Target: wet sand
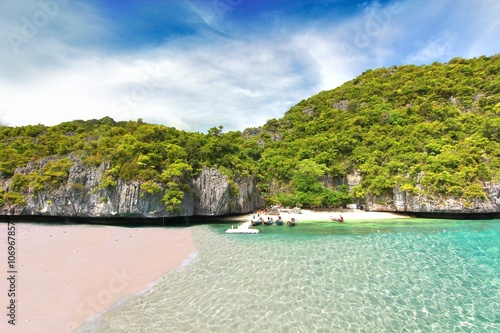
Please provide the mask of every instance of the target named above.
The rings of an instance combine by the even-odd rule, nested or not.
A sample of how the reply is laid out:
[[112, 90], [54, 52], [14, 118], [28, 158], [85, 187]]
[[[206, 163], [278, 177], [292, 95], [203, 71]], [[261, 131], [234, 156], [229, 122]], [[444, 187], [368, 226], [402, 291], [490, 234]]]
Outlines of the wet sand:
[[[2, 277], [0, 285], [0, 305], [3, 310], [0, 323], [0, 331], [8, 333], [69, 333], [86, 321], [117, 303], [123, 298], [137, 293], [145, 289], [159, 278], [177, 269], [196, 251], [189, 228], [128, 228], [108, 226], [41, 225], [20, 223], [15, 225], [16, 231], [16, 326], [8, 324], [7, 309], [10, 299], [7, 294], [9, 287], [7, 277]], [[7, 275], [7, 227], [7, 223], [0, 223], [0, 252], [3, 258], [3, 275]]]

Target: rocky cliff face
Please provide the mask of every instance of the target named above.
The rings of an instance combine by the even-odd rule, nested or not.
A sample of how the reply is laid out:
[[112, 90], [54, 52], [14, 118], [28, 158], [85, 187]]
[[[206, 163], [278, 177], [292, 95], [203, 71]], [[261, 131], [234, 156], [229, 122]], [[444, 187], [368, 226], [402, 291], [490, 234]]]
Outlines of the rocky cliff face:
[[[483, 199], [477, 199], [470, 201], [450, 196], [427, 196], [419, 195], [402, 191], [397, 187], [390, 192], [379, 196], [368, 196], [361, 201], [364, 209], [370, 211], [402, 212], [407, 213], [444, 213], [448, 214], [479, 213], [500, 213], [500, 183], [485, 183], [483, 186], [487, 196]], [[347, 176], [347, 184], [350, 188], [360, 184], [362, 180], [362, 176], [357, 171]], [[417, 188], [421, 188], [417, 183]]]
[[459, 198], [448, 196], [424, 196], [400, 191], [399, 189], [394, 189], [391, 193], [379, 196], [375, 196], [367, 197], [365, 201], [365, 209], [372, 211], [406, 212], [415, 213], [445, 213], [449, 214], [464, 213], [496, 213], [500, 212], [500, 184], [484, 184], [484, 188], [487, 194], [485, 199], [477, 199], [470, 201]]
[[[169, 212], [161, 201], [166, 189], [162, 187], [159, 192], [152, 194], [142, 191], [140, 182], [118, 180], [116, 186], [103, 188], [99, 186], [102, 177], [110, 166], [104, 164], [96, 168], [85, 166], [78, 157], [71, 156], [72, 164], [67, 178], [58, 186], [49, 190], [36, 191], [29, 189], [24, 195], [24, 203], [15, 205], [5, 202], [0, 208], [0, 215], [40, 215], [78, 217], [151, 217], [204, 216], [221, 216], [231, 214], [245, 214], [264, 207], [264, 201], [257, 190], [255, 176], [241, 177], [230, 179], [215, 168], [204, 168], [197, 177], [191, 180], [178, 210]], [[367, 196], [361, 203], [366, 211], [376, 211], [423, 213], [500, 213], [500, 183], [488, 183], [484, 185], [486, 198], [469, 201], [449, 196], [425, 196], [401, 191], [397, 188], [380, 196]], [[50, 159], [19, 168], [15, 173], [26, 175], [41, 169]], [[351, 187], [358, 185], [363, 180], [359, 172], [346, 176], [346, 183]], [[8, 191], [12, 185], [12, 178], [0, 182], [0, 187]]]
[[204, 169], [197, 178], [192, 181], [192, 186], [194, 193], [191, 198], [185, 198], [190, 202], [194, 202], [193, 209], [193, 215], [208, 216], [218, 216], [227, 214], [246, 213], [254, 211], [264, 206], [264, 200], [259, 194], [254, 176], [248, 177], [237, 177], [231, 182], [216, 169]]
[[[77, 217], [114, 217], [118, 216], [159, 217], [194, 216], [198, 215], [213, 216], [220, 216], [230, 214], [241, 214], [251, 212], [262, 207], [264, 202], [255, 185], [255, 178], [251, 176], [230, 180], [216, 169], [204, 169], [196, 178], [191, 180], [179, 209], [173, 212], [167, 211], [162, 199], [165, 189], [153, 194], [142, 191], [140, 182], [134, 182], [118, 180], [115, 187], [99, 188], [100, 181], [108, 166], [104, 164], [97, 168], [86, 167], [77, 157], [71, 157], [73, 164], [65, 181], [57, 187], [51, 190], [35, 191], [30, 190], [26, 195], [25, 204], [19, 205], [10, 205], [6, 203], [1, 207], [0, 214], [9, 215], [43, 215]], [[35, 165], [30, 164], [15, 171], [27, 175], [31, 172], [40, 168], [44, 162], [40, 162]], [[11, 178], [2, 184], [4, 189], [9, 190]]]

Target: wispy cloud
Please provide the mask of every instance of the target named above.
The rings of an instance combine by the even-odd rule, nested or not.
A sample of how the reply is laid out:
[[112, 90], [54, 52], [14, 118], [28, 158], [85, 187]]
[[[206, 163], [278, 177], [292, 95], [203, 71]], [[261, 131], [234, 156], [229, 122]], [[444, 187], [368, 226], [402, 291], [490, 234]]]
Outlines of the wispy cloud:
[[[497, 1], [487, 0], [471, 4], [468, 0], [418, 1], [362, 2], [354, 11], [351, 3], [348, 11], [313, 11], [301, 17], [299, 9], [309, 6], [344, 6], [344, 1], [304, 1], [285, 8], [282, 0], [267, 4], [265, 13], [256, 3], [243, 0], [227, 0], [176, 2], [155, 2], [156, 9], [128, 7], [129, 13], [118, 19], [113, 19], [115, 12], [104, 8], [96, 1], [89, 2], [49, 0], [5, 1], [0, 3], [0, 121], [14, 126], [33, 123], [57, 124], [62, 121], [110, 116], [118, 120], [138, 119], [194, 131], [204, 131], [213, 126], [223, 125], [227, 129], [242, 129], [263, 124], [268, 118], [279, 117], [298, 101], [324, 89], [331, 89], [358, 75], [366, 69], [397, 64], [446, 61], [455, 56], [468, 57], [498, 53], [498, 45], [500, 7]], [[135, 28], [148, 24], [148, 15], [154, 15], [154, 24], [143, 29]], [[137, 14], [130, 26], [124, 26], [130, 16]], [[251, 10], [245, 20], [239, 20], [246, 10]], [[346, 18], [338, 13], [349, 13]]]
[[46, 0], [39, 1], [27, 0], [25, 1], [10, 1], [0, 2], [0, 50], [0, 75], [15, 79], [19, 79], [42, 73], [46, 73], [53, 69], [70, 65], [73, 59], [85, 56], [87, 47], [93, 44], [95, 45], [106, 35], [108, 30], [105, 22], [92, 7], [79, 2]]
[[23, 123], [28, 115], [31, 122], [56, 123], [82, 117], [90, 118], [108, 115], [118, 120], [142, 118], [146, 120], [190, 130], [204, 130], [220, 124], [231, 129], [259, 125], [271, 117], [280, 117], [285, 110], [301, 99], [307, 97], [315, 83], [313, 79], [318, 76], [297, 51], [285, 45], [277, 46], [263, 41], [245, 44], [234, 41], [221, 44], [194, 44], [190, 46], [170, 44], [163, 48], [127, 56], [110, 56], [88, 57], [77, 61], [62, 70], [51, 70], [50, 74], [28, 83], [23, 83], [22, 87], [13, 87], [6, 81], [0, 81], [0, 95], [4, 103], [5, 121], [14, 124]]
[[484, 54], [496, 54], [500, 53], [500, 20], [498, 19], [500, 16], [500, 2], [493, 0], [484, 0], [475, 4], [473, 8], [475, 20], [469, 20], [466, 25], [473, 37], [468, 44], [467, 50], [463, 56], [466, 57], [472, 57]]
[[406, 49], [402, 48], [398, 53], [403, 55], [404, 63], [429, 63], [435, 61], [446, 61], [454, 57], [476, 57], [482, 55], [491, 55], [498, 52], [500, 46], [498, 36], [500, 32], [500, 26], [495, 18], [500, 15], [500, 5], [495, 1], [481, 1], [472, 3], [466, 0], [450, 1], [428, 2], [420, 4], [413, 2], [408, 2], [408, 11], [404, 16], [404, 21], [400, 23], [404, 30], [402, 37], [407, 39], [405, 45], [410, 46]]
[[457, 38], [451, 34], [446, 36], [442, 36], [435, 40], [426, 41], [426, 45], [421, 45], [416, 52], [407, 57], [406, 62], [419, 64], [432, 62], [438, 59], [442, 59], [449, 56], [452, 51], [452, 47]]

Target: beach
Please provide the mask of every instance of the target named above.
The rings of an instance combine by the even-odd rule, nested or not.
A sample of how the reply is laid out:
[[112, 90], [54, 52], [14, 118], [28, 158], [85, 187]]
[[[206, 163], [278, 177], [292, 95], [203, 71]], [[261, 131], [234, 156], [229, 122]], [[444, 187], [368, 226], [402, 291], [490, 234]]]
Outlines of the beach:
[[[0, 299], [3, 310], [0, 331], [10, 333], [67, 333], [72, 332], [83, 323], [116, 304], [121, 300], [144, 290], [161, 277], [179, 268], [183, 262], [189, 259], [196, 251], [189, 228], [131, 228], [108, 226], [74, 225], [46, 225], [22, 223], [15, 223], [15, 298], [15, 325], [8, 324], [6, 314], [10, 299], [7, 295], [9, 281], [4, 276], [0, 284], [1, 295]], [[7, 274], [7, 244], [2, 240], [7, 240], [8, 224], [3, 222], [0, 226], [0, 253], [4, 255], [3, 273]]]
[[[316, 212], [304, 210], [299, 214], [282, 213], [285, 220], [293, 216], [304, 223], [303, 228], [264, 228], [263, 236], [235, 237], [224, 234], [228, 225], [248, 220], [253, 214], [227, 217], [210, 226], [203, 225], [181, 228], [126, 228], [99, 226], [16, 224], [17, 312], [16, 327], [6, 324], [7, 287], [5, 276], [0, 281], [0, 301], [4, 311], [0, 332], [71, 332], [91, 319], [84, 331], [97, 333], [148, 332], [154, 333], [199, 331], [214, 332], [310, 331], [313, 326], [320, 331], [379, 331], [389, 328], [396, 330], [403, 327], [430, 332], [453, 331], [463, 323], [487, 331], [496, 331], [494, 294], [497, 269], [497, 224], [487, 221], [435, 221], [418, 225], [406, 222], [404, 215], [377, 212], [345, 211]], [[476, 304], [468, 313], [457, 311], [442, 316], [443, 306], [455, 310], [457, 295], [470, 304]], [[6, 248], [7, 224], [0, 224], [0, 252], [5, 254], [3, 267], [7, 267]], [[347, 224], [323, 223], [339, 213], [345, 217]], [[381, 231], [365, 228], [363, 224], [385, 224], [389, 227]], [[268, 278], [253, 279], [251, 284], [243, 287], [241, 281], [260, 274]], [[194, 262], [173, 273], [186, 262]], [[455, 232], [446, 232], [452, 224]]]
[[[290, 213], [286, 211], [281, 211], [280, 216], [286, 221], [293, 217], [294, 218], [299, 221], [307, 221], [311, 222], [318, 221], [331, 221], [330, 216], [337, 217], [342, 216], [345, 222], [350, 222], [372, 220], [402, 219], [410, 217], [409, 216], [390, 212], [374, 212], [358, 210], [344, 211], [338, 211], [334, 210], [330, 211], [318, 211], [302, 209], [299, 213]], [[228, 217], [227, 219], [244, 222], [256, 217], [259, 213], [255, 213], [234, 217]], [[270, 215], [261, 211], [260, 216], [265, 218], [272, 217], [275, 221], [278, 215]]]
[[[26, 223], [15, 224], [16, 233], [16, 326], [9, 325], [5, 319], [0, 324], [1, 332], [24, 333], [70, 333], [83, 323], [108, 309], [127, 297], [140, 292], [165, 275], [177, 269], [196, 252], [190, 228], [129, 228], [110, 226], [76, 225], [54, 225]], [[392, 213], [355, 211], [346, 212], [302, 210], [300, 214], [281, 212], [281, 216], [285, 221], [293, 217], [300, 221], [312, 222], [319, 221], [330, 221], [330, 216], [343, 216], [346, 222], [406, 218], [407, 216]], [[0, 286], [2, 293], [2, 306], [7, 306], [10, 299], [5, 295], [8, 288], [7, 279], [2, 279]], [[255, 213], [221, 219], [239, 222], [249, 221]], [[0, 239], [7, 239], [7, 223], [0, 225]], [[7, 244], [2, 241], [0, 251], [7, 256]], [[278, 216], [268, 215], [274, 218]]]
[[[195, 225], [191, 228], [197, 251], [197, 259], [178, 272], [166, 276], [147, 292], [130, 298], [106, 312], [80, 333], [112, 333], [135, 332], [159, 333], [212, 332], [225, 333], [244, 332], [249, 333], [272, 332], [402, 332], [499, 332], [497, 295], [499, 270], [498, 243], [500, 224], [496, 221], [394, 219], [350, 220], [345, 223], [302, 220], [297, 228], [259, 226], [259, 235], [229, 235], [224, 232], [238, 221], [213, 219], [213, 225]], [[386, 214], [374, 214], [373, 218]]]
[[390, 212], [372, 212], [359, 210], [347, 211], [324, 211], [301, 210], [301, 214], [289, 214], [285, 213], [282, 217], [284, 218], [288, 215], [294, 216], [298, 219], [305, 221], [330, 221], [330, 216], [337, 217], [342, 216], [345, 222], [354, 221], [379, 220], [394, 219], [409, 218], [409, 216]]

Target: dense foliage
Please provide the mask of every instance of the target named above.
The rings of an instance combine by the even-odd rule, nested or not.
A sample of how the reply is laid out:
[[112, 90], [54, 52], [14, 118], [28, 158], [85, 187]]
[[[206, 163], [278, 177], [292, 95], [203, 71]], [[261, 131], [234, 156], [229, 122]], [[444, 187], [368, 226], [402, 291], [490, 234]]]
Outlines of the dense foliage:
[[[295, 194], [299, 202], [311, 205], [336, 205], [340, 200], [343, 204], [350, 199], [348, 195], [340, 196], [342, 189], [338, 184], [345, 184], [347, 175], [356, 172], [362, 176], [362, 182], [351, 190], [352, 198], [362, 198], [368, 195], [378, 195], [396, 188], [409, 193], [428, 195], [448, 195], [468, 200], [484, 197], [483, 182], [499, 181], [500, 167], [500, 56], [467, 59], [456, 58], [445, 64], [437, 63], [424, 66], [397, 66], [366, 71], [362, 75], [334, 90], [322, 92], [292, 107], [282, 119], [269, 121], [258, 131], [266, 143], [259, 165], [263, 188], [267, 195], [275, 201], [282, 201], [283, 193]], [[304, 161], [309, 171], [304, 171]], [[335, 195], [328, 189], [336, 189]]]
[[[222, 127], [212, 128], [206, 133], [190, 133], [159, 125], [147, 124], [141, 121], [116, 122], [108, 117], [98, 120], [65, 122], [56, 126], [33, 125], [18, 127], [0, 127], [0, 178], [11, 180], [9, 188], [0, 189], [0, 205], [6, 203], [15, 205], [24, 203], [27, 196], [37, 191], [49, 190], [65, 182], [74, 157], [80, 158], [86, 165], [94, 167], [105, 165], [107, 170], [101, 181], [101, 187], [114, 187], [119, 179], [139, 181], [143, 193], [156, 193], [164, 189], [163, 201], [169, 210], [177, 209], [187, 188], [188, 181], [205, 167], [216, 167], [233, 180], [235, 176], [257, 174], [261, 190], [269, 203], [312, 206], [340, 206], [369, 195], [377, 196], [396, 188], [409, 193], [428, 195], [448, 195], [469, 200], [484, 197], [484, 182], [499, 182], [500, 171], [500, 56], [469, 59], [456, 58], [445, 64], [438, 63], [422, 66], [398, 66], [367, 71], [355, 79], [333, 90], [322, 92], [293, 106], [281, 119], [271, 119], [261, 127], [238, 132], [223, 133]], [[353, 188], [347, 186], [347, 175], [360, 174], [362, 182]], [[32, 166], [28, 173], [14, 172], [28, 165]], [[68, 184], [76, 189], [83, 184]]]
[[[251, 158], [254, 145], [244, 140], [240, 132], [222, 133], [222, 127], [210, 129], [208, 134], [190, 133], [163, 126], [144, 123], [141, 121], [116, 122], [107, 117], [99, 120], [82, 121], [78, 120], [50, 127], [42, 125], [0, 128], [0, 174], [2, 178], [12, 177], [10, 191], [2, 194], [0, 200], [12, 204], [22, 204], [24, 197], [30, 193], [50, 189], [66, 180], [72, 163], [68, 156], [72, 155], [82, 159], [87, 166], [97, 167], [105, 163], [108, 169], [100, 183], [102, 187], [114, 187], [119, 179], [139, 181], [143, 193], [157, 193], [163, 186], [166, 191], [163, 200], [167, 208], [171, 211], [177, 209], [187, 188], [188, 180], [199, 173], [203, 167], [216, 167], [231, 179], [236, 175], [244, 175], [255, 174], [257, 170], [255, 162]], [[26, 166], [30, 161], [33, 166], [37, 161], [51, 159], [39, 168], [34, 167], [30, 173], [15, 173], [16, 168]], [[83, 184], [69, 184], [75, 188]]]

